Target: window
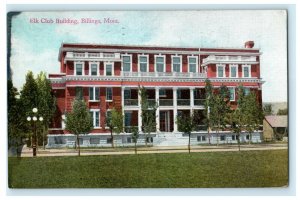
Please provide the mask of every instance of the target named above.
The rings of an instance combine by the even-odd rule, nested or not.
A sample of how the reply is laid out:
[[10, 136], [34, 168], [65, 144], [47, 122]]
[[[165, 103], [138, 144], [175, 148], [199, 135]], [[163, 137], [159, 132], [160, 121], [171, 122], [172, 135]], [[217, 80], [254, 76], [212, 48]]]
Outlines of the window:
[[235, 78], [237, 77], [237, 66], [235, 65], [231, 65], [230, 68], [230, 77]]
[[90, 87], [89, 90], [89, 100], [92, 101], [98, 101], [99, 99], [100, 92], [100, 88], [96, 87]]
[[232, 135], [232, 140], [235, 140], [233, 141], [238, 140], [238, 135]]
[[125, 127], [131, 126], [131, 119], [132, 113], [130, 112], [125, 112], [125, 121], [124, 119], [125, 123]]
[[165, 70], [165, 57], [163, 56], [156, 56], [155, 58], [156, 68], [156, 72], [164, 72]]
[[230, 96], [230, 101], [235, 101], [235, 88], [231, 87], [229, 88]]
[[107, 138], [107, 144], [111, 144], [112, 142], [112, 138]]
[[75, 75], [83, 75], [83, 63], [75, 63]]
[[76, 87], [75, 90], [75, 97], [78, 99], [82, 100], [83, 98], [83, 88], [81, 87]]
[[131, 90], [129, 89], [125, 89], [124, 92], [124, 99], [131, 99]]
[[147, 137], [147, 139], [146, 139], [148, 143], [153, 143], [153, 137]]
[[139, 55], [139, 71], [142, 72], [147, 72], [148, 70], [148, 56], [141, 55], [140, 57]]
[[193, 56], [194, 57], [191, 56], [189, 57], [188, 58], [189, 72], [191, 72], [196, 73], [197, 71], [197, 57]]
[[221, 141], [225, 141], [225, 135], [221, 135], [220, 138]]
[[250, 134], [246, 135], [246, 140], [250, 140], [250, 135], [248, 135]]
[[123, 71], [131, 71], [131, 56], [129, 55], [123, 55], [122, 58], [122, 63]]
[[100, 127], [100, 110], [98, 109], [94, 110], [93, 108], [91, 111], [90, 109], [90, 114], [93, 120], [93, 126], [96, 127]]
[[90, 75], [93, 76], [97, 76], [99, 74], [98, 71], [98, 65], [99, 67], [98, 63], [90, 63]]
[[112, 76], [113, 74], [113, 64], [111, 63], [105, 63], [105, 75], [108, 76]]
[[164, 89], [160, 89], [159, 92], [159, 96], [162, 97], [166, 97], [166, 90]]
[[181, 57], [179, 56], [172, 56], [172, 66], [173, 72], [181, 72]]
[[244, 88], [244, 95], [246, 96], [250, 94], [250, 88]]
[[106, 124], [105, 124], [107, 128], [108, 125], [108, 121], [110, 124], [110, 122], [112, 118], [112, 114], [111, 110], [107, 110], [106, 113]]
[[112, 101], [112, 88], [106, 88], [106, 101]]
[[251, 78], [250, 71], [250, 65], [243, 65], [243, 77], [246, 78]]
[[100, 144], [100, 139], [98, 138], [90, 138], [90, 144]]
[[131, 137], [127, 137], [127, 143], [132, 143], [132, 138]]
[[204, 135], [200, 136], [197, 136], [197, 141], [200, 142], [206, 141], [206, 136], [202, 136]]
[[223, 65], [217, 65], [217, 77], [221, 78], [225, 77], [225, 66]]

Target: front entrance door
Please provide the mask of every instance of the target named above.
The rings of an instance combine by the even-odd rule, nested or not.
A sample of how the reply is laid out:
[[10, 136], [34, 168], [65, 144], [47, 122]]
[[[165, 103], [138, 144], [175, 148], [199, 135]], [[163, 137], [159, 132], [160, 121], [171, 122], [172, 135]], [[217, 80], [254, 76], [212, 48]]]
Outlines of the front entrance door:
[[160, 131], [163, 132], [170, 132], [170, 111], [160, 111]]

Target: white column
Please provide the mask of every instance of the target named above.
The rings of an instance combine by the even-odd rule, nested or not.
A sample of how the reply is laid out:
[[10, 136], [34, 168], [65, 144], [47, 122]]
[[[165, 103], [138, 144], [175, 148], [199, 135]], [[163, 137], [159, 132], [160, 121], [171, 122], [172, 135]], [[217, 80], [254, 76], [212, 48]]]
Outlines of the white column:
[[[125, 116], [124, 105], [125, 107], [124, 102], [124, 92], [125, 88], [123, 87], [121, 87], [121, 105], [122, 109], [123, 121], [123, 126], [124, 128], [125, 126]], [[125, 134], [125, 131], [123, 127], [123, 131]]]
[[178, 126], [176, 122], [177, 120], [177, 89], [175, 86], [173, 89], [173, 104], [174, 108], [173, 113], [173, 120], [174, 118], [173, 122], [174, 120], [173, 125], [174, 129], [173, 132], [175, 132], [173, 133], [178, 132]]
[[138, 129], [140, 133], [142, 130], [142, 120], [141, 113], [142, 115], [141, 102], [141, 95], [139, 94], [139, 90], [138, 93]]
[[155, 87], [155, 98], [158, 105], [158, 108], [156, 110], [156, 128], [157, 132], [160, 132], [160, 128], [159, 113], [159, 88], [157, 87]]
[[196, 88], [190, 88], [190, 114], [192, 117], [192, 114], [194, 106], [194, 89]]

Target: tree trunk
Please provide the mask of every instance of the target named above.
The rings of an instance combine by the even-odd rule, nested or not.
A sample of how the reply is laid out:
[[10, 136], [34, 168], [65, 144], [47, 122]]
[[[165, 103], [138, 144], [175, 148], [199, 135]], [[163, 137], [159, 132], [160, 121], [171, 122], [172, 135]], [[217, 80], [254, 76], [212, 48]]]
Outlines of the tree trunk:
[[189, 136], [188, 149], [190, 155], [190, 141], [191, 133], [189, 133]]
[[111, 140], [112, 144], [112, 148], [114, 148], [114, 143], [113, 132], [111, 128], [111, 138], [112, 142]]
[[240, 133], [238, 133], [238, 146], [240, 152]]
[[135, 154], [137, 154], [137, 142], [135, 142]]
[[146, 132], [145, 134], [145, 143], [146, 147], [148, 147], [148, 143], [147, 140], [148, 136]]
[[77, 134], [77, 140], [78, 152], [78, 156], [80, 156], [80, 149], [79, 136]]
[[44, 132], [45, 134], [44, 125], [43, 127], [43, 134], [42, 132], [43, 138], [43, 148], [45, 151], [45, 136]]

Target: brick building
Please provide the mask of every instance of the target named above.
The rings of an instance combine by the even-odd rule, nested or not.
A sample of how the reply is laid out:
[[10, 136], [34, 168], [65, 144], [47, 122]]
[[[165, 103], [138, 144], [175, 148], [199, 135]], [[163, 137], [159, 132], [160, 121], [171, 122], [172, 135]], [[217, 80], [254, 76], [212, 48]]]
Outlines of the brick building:
[[[124, 123], [125, 127], [137, 126], [141, 132], [142, 120], [140, 116], [141, 110], [138, 92], [138, 86], [144, 86], [147, 90], [149, 102], [157, 102], [159, 106], [156, 112], [156, 118], [157, 130], [149, 141], [156, 145], [165, 145], [179, 144], [186, 139], [178, 131], [176, 120], [177, 113], [185, 113], [198, 112], [204, 115], [205, 85], [205, 80], [209, 79], [214, 87], [225, 85], [230, 89], [230, 102], [232, 107], [236, 107], [236, 100], [237, 86], [242, 82], [246, 92], [255, 91], [261, 104], [261, 89], [262, 81], [260, 75], [260, 49], [255, 49], [253, 41], [248, 41], [243, 48], [197, 48], [175, 47], [143, 46], [111, 45], [77, 44], [63, 43], [60, 48], [58, 58], [60, 62], [60, 73], [49, 75], [57, 101], [57, 112], [50, 130], [48, 140], [48, 146], [74, 145], [74, 136], [65, 130], [63, 121], [66, 112], [71, 111], [72, 103], [76, 96], [85, 100], [93, 117], [94, 129], [87, 135], [81, 137], [81, 145], [108, 146], [110, 136], [104, 120], [114, 106], [121, 109], [125, 117]], [[192, 143], [208, 143], [206, 128], [200, 124], [197, 131], [192, 134]], [[216, 135], [212, 134], [211, 142], [236, 143], [236, 135], [227, 132], [217, 138]], [[117, 145], [130, 145], [131, 141], [130, 134], [126, 132], [114, 138]], [[251, 139], [255, 142], [260, 142], [261, 132], [256, 132]], [[249, 140], [249, 135], [244, 134], [240, 140], [244, 141]], [[143, 135], [138, 141], [143, 143]]]

